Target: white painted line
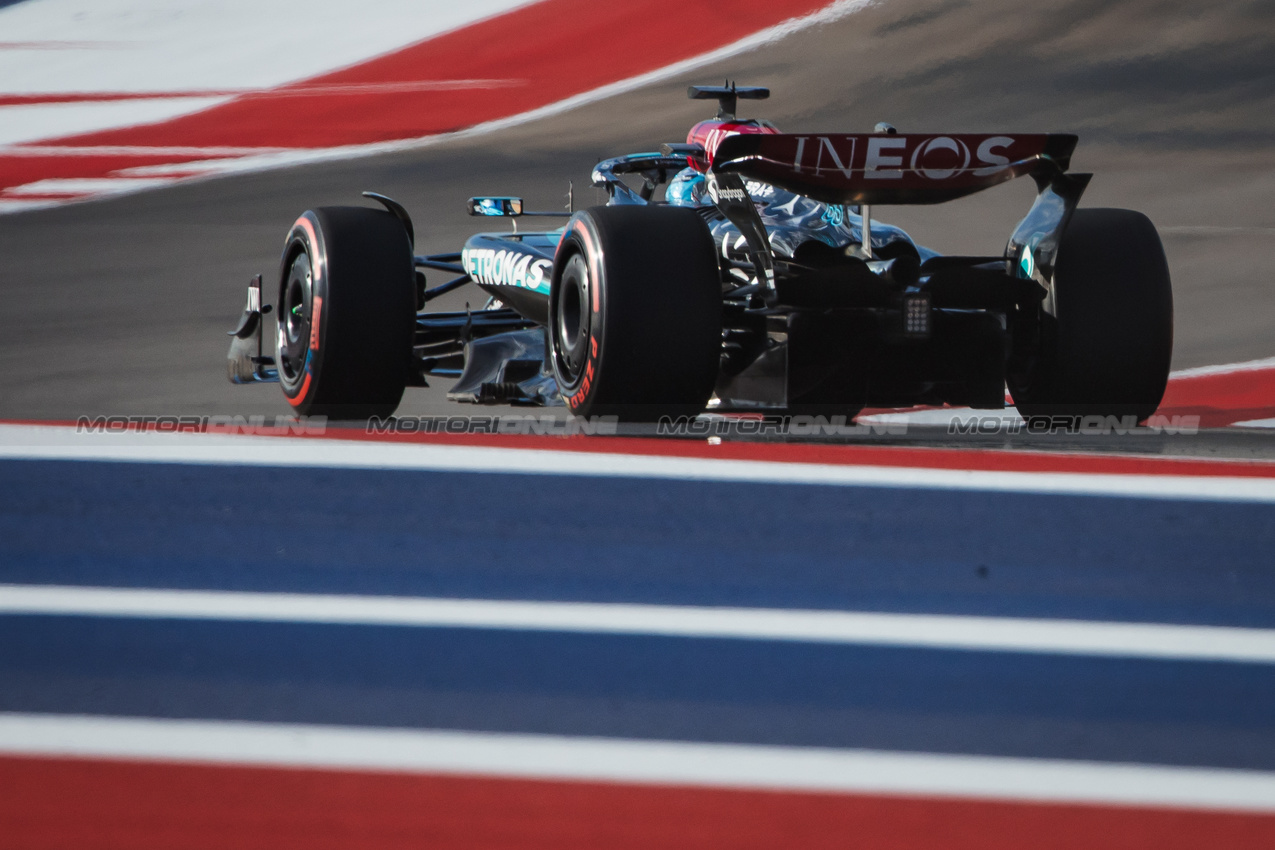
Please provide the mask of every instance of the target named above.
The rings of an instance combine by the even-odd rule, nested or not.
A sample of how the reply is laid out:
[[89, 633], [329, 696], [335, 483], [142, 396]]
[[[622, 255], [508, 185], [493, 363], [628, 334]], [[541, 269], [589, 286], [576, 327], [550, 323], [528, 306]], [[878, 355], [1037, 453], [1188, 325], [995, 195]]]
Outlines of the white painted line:
[[[227, 102], [230, 98], [190, 97], [161, 100], [65, 103], [29, 105], [13, 105], [1, 107], [5, 119], [0, 124], [0, 146], [21, 145], [42, 140], [134, 125], [167, 121]], [[0, 59], [14, 57], [6, 57], [0, 51]]]
[[1243, 372], [1275, 369], [1275, 357], [1267, 358], [1230, 364], [1217, 365], [1191, 368], [1177, 371], [1170, 373], [1170, 379], [1199, 377], [1231, 374]]
[[197, 175], [210, 174], [221, 170], [224, 166], [224, 162], [219, 160], [201, 161], [197, 160], [119, 169], [113, 172], [113, 176], [125, 178], [148, 177], [166, 177], [174, 179], [179, 179]]
[[56, 157], [81, 156], [85, 157], [116, 156], [224, 157], [233, 157], [284, 152], [291, 149], [268, 147], [201, 146], [155, 146], [121, 145], [77, 146], [49, 144], [45, 145], [0, 145], [0, 157]]
[[27, 756], [98, 758], [319, 769], [385, 771], [493, 777], [918, 796], [1264, 812], [1275, 812], [1275, 774], [1253, 771], [1092, 762], [874, 751], [421, 730], [0, 713], [0, 753]]
[[706, 481], [923, 488], [1007, 492], [1275, 503], [1275, 477], [1190, 476], [964, 470], [738, 460], [369, 441], [302, 439], [191, 433], [79, 433], [69, 427], [0, 425], [0, 459], [29, 459], [377, 469], [402, 469], [467, 472], [650, 478]]
[[46, 199], [34, 200], [9, 200], [0, 193], [0, 214], [11, 212], [24, 212], [55, 207], [61, 205], [63, 201]]
[[11, 93], [43, 93], [89, 91], [146, 92], [157, 88], [207, 90], [273, 87], [331, 72], [527, 5], [531, 0], [360, 0], [356, 10], [345, 0], [308, 0], [303, 14], [288, 0], [205, 0], [175, 5], [168, 0], [41, 0], [0, 8], [0, 33], [5, 41], [67, 47], [69, 42], [110, 46], [111, 50], [50, 50], [0, 55], [0, 91]]
[[314, 623], [328, 624], [495, 629], [900, 646], [955, 650], [1010, 652], [1269, 664], [1275, 663], [1275, 629], [994, 617], [630, 604], [457, 599], [27, 585], [0, 585], [0, 615], [39, 615]]
[[[977, 410], [966, 407], [924, 409], [862, 415], [856, 418], [857, 424], [888, 426], [960, 426], [968, 432], [989, 433], [1000, 431], [1019, 433], [1026, 430], [1026, 420], [1012, 407], [1002, 410]], [[1163, 432], [1193, 434], [1198, 431], [1199, 417], [1156, 413], [1146, 423], [1146, 433]], [[1113, 424], [1105, 417], [1096, 417], [1096, 424], [1089, 426], [1082, 422], [1081, 433], [1095, 434], [1128, 433], [1121, 427]]]
[[172, 182], [171, 178], [147, 177], [104, 178], [46, 179], [10, 188], [5, 191], [7, 196], [20, 197], [30, 195], [34, 196], [64, 194], [73, 195], [127, 193], [167, 185]]
[[0, 93], [0, 101], [9, 100], [11, 105], [50, 106], [72, 103], [96, 103], [194, 98], [281, 99], [300, 97], [407, 93], [433, 91], [479, 90], [527, 86], [529, 80], [513, 78], [459, 78], [448, 79], [355, 83], [313, 84], [303, 82], [279, 87], [201, 90], [197, 89], [164, 89], [121, 92], [93, 90], [46, 93]]
[[1001, 427], [1016, 427], [1025, 425], [1025, 421], [1015, 409], [997, 410], [976, 410], [966, 407], [954, 407], [917, 410], [893, 413], [882, 413], [859, 416], [855, 421], [862, 424], [896, 424], [924, 426], [960, 424], [967, 425], [972, 422], [985, 427], [990, 423], [995, 423]]
[[1194, 225], [1192, 226], [1161, 226], [1156, 229], [1162, 234], [1206, 236], [1246, 235], [1275, 235], [1275, 227], [1250, 226]]
[[1266, 418], [1268, 419], [1247, 420], [1233, 423], [1233, 427], [1264, 428], [1275, 428], [1275, 418]]

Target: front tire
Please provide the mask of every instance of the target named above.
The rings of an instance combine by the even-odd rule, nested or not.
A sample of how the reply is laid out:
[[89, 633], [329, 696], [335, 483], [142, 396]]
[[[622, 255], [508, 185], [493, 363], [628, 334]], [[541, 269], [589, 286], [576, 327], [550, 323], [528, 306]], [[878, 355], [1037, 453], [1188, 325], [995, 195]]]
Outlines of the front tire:
[[556, 256], [550, 299], [549, 328], [551, 359], [560, 394], [572, 413], [581, 416], [613, 415], [628, 421], [655, 421], [662, 417], [694, 416], [704, 409], [716, 382], [721, 353], [721, 285], [713, 240], [699, 215], [691, 209], [638, 205], [596, 207], [577, 213], [567, 225]]
[[399, 404], [407, 382], [414, 334], [415, 288], [412, 248], [402, 223], [388, 211], [358, 207], [322, 207], [302, 214], [288, 234], [281, 270], [277, 316], [276, 363], [284, 395], [299, 414], [358, 420], [390, 416]]
[[1044, 303], [1035, 332], [1039, 335], [1037, 350], [1024, 369], [1010, 369], [1009, 387], [1018, 411], [1028, 420], [1040, 417], [1133, 416], [1140, 422], [1154, 413], [1163, 397], [1170, 369], [1173, 335], [1173, 306], [1169, 271], [1162, 245], [1153, 223], [1140, 212], [1115, 209], [1077, 209], [1063, 236], [1057, 256], [1051, 293]]

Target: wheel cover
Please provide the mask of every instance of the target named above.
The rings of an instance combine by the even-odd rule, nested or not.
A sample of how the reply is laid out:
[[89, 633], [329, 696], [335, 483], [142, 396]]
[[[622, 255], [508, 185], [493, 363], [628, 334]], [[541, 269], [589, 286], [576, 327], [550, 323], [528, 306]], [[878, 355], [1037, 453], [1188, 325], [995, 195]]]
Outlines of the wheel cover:
[[573, 386], [578, 382], [588, 358], [591, 329], [590, 284], [588, 265], [583, 256], [577, 253], [567, 263], [559, 283], [560, 291], [554, 303], [553, 328], [553, 353], [560, 376], [567, 379], [568, 385]]
[[283, 281], [278, 318], [278, 368], [281, 379], [288, 387], [297, 384], [303, 377], [309, 352], [313, 286], [311, 262], [308, 253], [303, 250], [296, 257], [291, 264], [287, 278]]

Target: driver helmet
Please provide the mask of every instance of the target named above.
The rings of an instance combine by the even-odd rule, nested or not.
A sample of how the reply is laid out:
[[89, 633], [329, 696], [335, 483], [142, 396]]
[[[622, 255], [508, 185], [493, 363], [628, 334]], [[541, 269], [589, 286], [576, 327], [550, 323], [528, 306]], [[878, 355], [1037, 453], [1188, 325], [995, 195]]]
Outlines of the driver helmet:
[[668, 204], [676, 206], [693, 207], [712, 202], [708, 199], [705, 175], [693, 168], [688, 167], [681, 171], [669, 181], [665, 193], [665, 199]]

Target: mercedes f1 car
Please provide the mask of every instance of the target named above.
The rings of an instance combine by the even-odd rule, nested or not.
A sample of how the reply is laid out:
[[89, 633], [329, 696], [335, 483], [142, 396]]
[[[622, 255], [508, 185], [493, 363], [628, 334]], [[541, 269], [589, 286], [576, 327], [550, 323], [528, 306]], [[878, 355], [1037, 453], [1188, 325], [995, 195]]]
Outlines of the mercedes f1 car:
[[[296, 412], [345, 419], [391, 416], [406, 388], [451, 378], [450, 399], [479, 404], [565, 405], [576, 416], [611, 415], [638, 422], [717, 410], [853, 415], [865, 406], [958, 405], [997, 410], [1011, 400], [1024, 416], [1151, 416], [1162, 398], [1170, 364], [1173, 316], [1169, 272], [1157, 231], [1142, 213], [1116, 209], [1076, 209], [1091, 176], [1067, 171], [1077, 137], [1063, 134], [901, 134], [881, 123], [869, 135], [822, 132], [784, 134], [767, 121], [736, 118], [738, 100], [767, 98], [768, 89], [730, 86], [691, 87], [689, 97], [719, 101], [716, 117], [693, 126], [685, 142], [598, 162], [591, 175], [610, 202], [574, 212], [558, 230], [477, 233], [456, 253], [416, 256], [413, 223], [403, 206], [380, 194], [364, 193], [383, 207], [323, 207], [304, 212], [287, 234], [271, 310], [257, 276], [229, 351], [229, 377], [236, 383], [277, 381]], [[947, 202], [1025, 174], [1035, 181], [1039, 195], [998, 256], [942, 256], [871, 216], [876, 205]], [[533, 215], [518, 197], [471, 198], [469, 214], [504, 219]], [[486, 307], [462, 312], [431, 311], [435, 298], [470, 284], [486, 291]], [[274, 351], [264, 350], [263, 331], [273, 311]], [[451, 278], [435, 286], [426, 282], [439, 271]]]

